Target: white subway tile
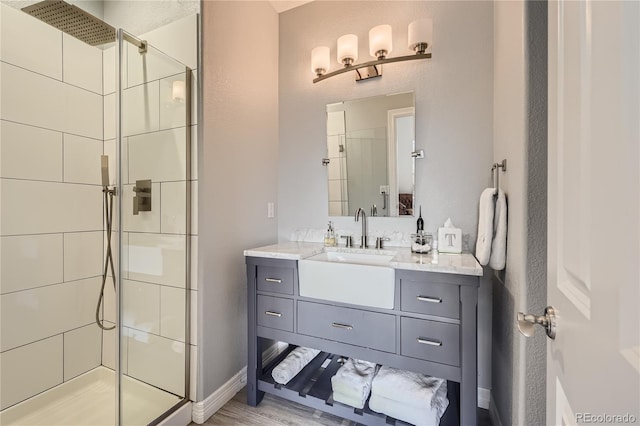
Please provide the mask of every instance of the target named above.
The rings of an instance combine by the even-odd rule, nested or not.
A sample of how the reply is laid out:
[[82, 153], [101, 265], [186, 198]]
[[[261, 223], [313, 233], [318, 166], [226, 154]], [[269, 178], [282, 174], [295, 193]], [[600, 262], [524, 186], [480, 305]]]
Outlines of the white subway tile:
[[337, 157], [340, 155], [339, 149], [340, 141], [341, 140], [339, 135], [334, 135], [330, 136], [327, 136], [328, 157], [332, 158]]
[[1, 63], [2, 78], [0, 82], [2, 95], [1, 102], [1, 118], [7, 120], [98, 139], [103, 139], [102, 122], [103, 118], [102, 109], [102, 96], [5, 63]]
[[185, 331], [185, 321], [186, 303], [185, 289], [164, 286], [160, 286], [160, 310], [161, 314], [160, 323], [160, 334], [165, 337], [175, 340], [184, 341]]
[[140, 54], [137, 47], [130, 44], [126, 44], [127, 70], [127, 87], [132, 87], [158, 80], [162, 78], [177, 74], [186, 71], [185, 66], [174, 59], [166, 55], [154, 47], [153, 43], [150, 43], [146, 53]]
[[0, 3], [0, 60], [22, 67], [58, 80], [62, 80], [62, 32], [21, 11]]
[[129, 233], [129, 256], [129, 279], [140, 281], [149, 282], [179, 287], [185, 287], [185, 245], [186, 241], [184, 235], [155, 234]]
[[101, 185], [101, 156], [103, 152], [103, 141], [68, 134], [64, 134], [64, 182], [79, 183]]
[[127, 280], [123, 280], [123, 310], [122, 315], [123, 321], [123, 325], [138, 330], [159, 334], [160, 330], [160, 285], [145, 283]]
[[181, 128], [128, 137], [129, 158], [129, 178], [132, 182], [139, 179], [150, 179], [155, 182], [162, 181], [172, 181], [185, 180], [186, 172], [186, 135], [185, 128]]
[[102, 64], [103, 68], [102, 72], [103, 76], [103, 94], [105, 95], [115, 93], [116, 89], [116, 58], [115, 56], [116, 50], [115, 46], [110, 47], [110, 48], [103, 50], [103, 57]]
[[[100, 278], [89, 279], [54, 285], [2, 295], [0, 297], [0, 351], [4, 351], [72, 329], [89, 324], [95, 320], [95, 310], [101, 282]], [[20, 327], [15, 326], [20, 323]]]
[[[104, 292], [104, 297], [102, 307], [101, 306], [100, 318], [115, 324], [116, 316], [115, 291], [112, 276], [108, 275], [105, 285]], [[97, 305], [97, 299], [96, 302]]]
[[46, 234], [43, 235], [0, 237], [0, 277], [0, 293], [7, 293], [52, 284], [63, 282], [63, 234]]
[[103, 98], [101, 95], [94, 93], [68, 85], [64, 85], [63, 94], [62, 107], [64, 111], [64, 122], [62, 130], [66, 133], [74, 134], [93, 138], [103, 140]]
[[136, 135], [155, 131], [159, 130], [159, 82], [155, 81], [149, 83], [129, 88], [123, 91], [122, 104], [122, 127], [124, 136]]
[[123, 230], [127, 232], [154, 232], [159, 233], [161, 230], [161, 183], [152, 183], [151, 211], [139, 211], [138, 215], [133, 215], [133, 206], [135, 193], [133, 189], [135, 185], [124, 185], [122, 197], [121, 197], [123, 209], [122, 213], [123, 217]]
[[62, 383], [63, 379], [63, 339], [61, 334], [28, 345], [4, 352], [0, 356], [0, 409], [3, 409]]
[[64, 333], [64, 380], [67, 381], [100, 365], [101, 363], [101, 329], [95, 323]]
[[[109, 157], [109, 177], [110, 185], [116, 185], [118, 176], [117, 161], [117, 144], [115, 139], [104, 140], [104, 154]], [[128, 176], [128, 138], [123, 136], [122, 143], [121, 157], [122, 169], [122, 180], [123, 184], [129, 183]]]
[[0, 120], [0, 177], [53, 181], [62, 181], [62, 146], [62, 133]]
[[330, 201], [329, 204], [329, 216], [342, 216], [342, 212], [341, 203], [339, 202]]
[[141, 37], [160, 50], [180, 62], [193, 69], [197, 69], [197, 15], [193, 14], [143, 34]]
[[341, 181], [339, 180], [329, 180], [328, 183], [328, 191], [329, 201], [339, 201], [342, 199], [341, 194]]
[[69, 281], [98, 276], [102, 276], [104, 259], [103, 250], [103, 231], [95, 231], [91, 232], [64, 233], [64, 280]]
[[140, 331], [132, 330], [128, 341], [128, 375], [160, 388], [181, 396], [185, 394], [184, 370], [185, 360], [185, 344], [180, 342]]
[[111, 139], [115, 140], [116, 136], [116, 93], [112, 93], [103, 97], [103, 124], [104, 130], [103, 132], [105, 141]]
[[[115, 354], [116, 356], [115, 339], [117, 334], [117, 329], [112, 329], [114, 330], [102, 331], [102, 359], [101, 361], [102, 365], [111, 369], [115, 370]], [[105, 326], [110, 327], [114, 325], [114, 323], [108, 322], [104, 322]], [[128, 339], [122, 339], [121, 342], [126, 342]], [[125, 370], [122, 371], [126, 374]], [[126, 354], [126, 350], [124, 353]]]
[[187, 208], [186, 203], [186, 181], [180, 181], [176, 182], [166, 182], [161, 184], [161, 233], [185, 234], [186, 230], [186, 213]]
[[70, 84], [77, 86], [101, 95], [103, 90], [103, 67], [102, 60], [103, 52], [100, 48], [89, 45], [67, 34], [63, 34], [63, 81]]
[[[185, 87], [185, 73], [172, 76], [160, 80], [160, 96], [159, 100], [160, 104], [160, 129], [163, 130], [186, 126], [186, 93], [184, 93]], [[173, 97], [178, 95], [178, 99]]]
[[0, 231], [0, 235], [12, 235], [101, 230], [102, 226], [102, 193], [100, 187], [94, 186], [34, 181], [14, 180], [2, 179], [0, 183], [0, 190], [2, 194]]

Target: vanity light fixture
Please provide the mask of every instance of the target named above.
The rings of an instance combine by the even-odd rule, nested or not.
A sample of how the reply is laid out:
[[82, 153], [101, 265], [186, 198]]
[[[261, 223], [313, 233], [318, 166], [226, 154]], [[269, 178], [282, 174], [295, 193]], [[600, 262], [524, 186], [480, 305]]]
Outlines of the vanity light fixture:
[[358, 37], [353, 34], [342, 35], [337, 41], [337, 61], [344, 67], [332, 72], [328, 72], [330, 68], [330, 47], [323, 46], [317, 47], [312, 50], [311, 68], [316, 77], [312, 82], [315, 83], [345, 72], [356, 71], [356, 81], [362, 81], [370, 78], [381, 77], [382, 73], [382, 64], [412, 60], [431, 58], [431, 53], [426, 53], [427, 48], [431, 45], [433, 28], [431, 19], [421, 19], [410, 23], [408, 30], [408, 47], [416, 54], [392, 58], [388, 57], [392, 50], [392, 29], [390, 25], [379, 25], [369, 30], [369, 54], [376, 59], [360, 64], [354, 64], [358, 57]]

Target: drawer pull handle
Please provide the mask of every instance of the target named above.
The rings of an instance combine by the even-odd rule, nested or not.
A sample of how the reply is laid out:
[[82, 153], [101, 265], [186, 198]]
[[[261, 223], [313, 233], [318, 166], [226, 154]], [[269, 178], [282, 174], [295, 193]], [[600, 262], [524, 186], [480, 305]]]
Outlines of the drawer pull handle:
[[336, 328], [339, 328], [348, 330], [352, 330], [353, 328], [353, 326], [339, 323], [334, 322], [333, 324], [332, 322], [332, 326]]
[[419, 295], [418, 297], [417, 295], [417, 300], [420, 301], [434, 303], [442, 303], [442, 299], [440, 298], [436, 298], [425, 296], [423, 296]]
[[422, 338], [423, 337], [419, 337], [416, 339], [418, 343], [427, 345], [436, 346], [442, 346], [442, 342], [440, 341]]
[[282, 279], [272, 278], [265, 278], [266, 283], [267, 282], [276, 283], [282, 283]]
[[282, 317], [282, 313], [270, 311], [265, 311], [265, 314], [270, 316], [279, 317], [277, 318]]

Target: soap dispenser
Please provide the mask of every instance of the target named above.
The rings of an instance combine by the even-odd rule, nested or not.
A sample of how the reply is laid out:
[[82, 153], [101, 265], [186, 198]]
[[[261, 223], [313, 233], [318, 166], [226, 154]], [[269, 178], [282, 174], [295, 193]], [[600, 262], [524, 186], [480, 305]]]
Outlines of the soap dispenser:
[[336, 244], [336, 237], [331, 220], [328, 225], [328, 228], [324, 238], [324, 245], [328, 247], [334, 247]]

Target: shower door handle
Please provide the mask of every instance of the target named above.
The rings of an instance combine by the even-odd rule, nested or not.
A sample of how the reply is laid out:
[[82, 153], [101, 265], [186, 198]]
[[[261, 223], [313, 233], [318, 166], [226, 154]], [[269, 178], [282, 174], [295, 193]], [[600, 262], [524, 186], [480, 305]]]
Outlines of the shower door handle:
[[137, 180], [136, 184], [133, 188], [135, 195], [133, 198], [133, 214], [138, 215], [142, 211], [151, 211], [152, 209], [151, 205], [152, 199], [152, 189], [151, 180]]

